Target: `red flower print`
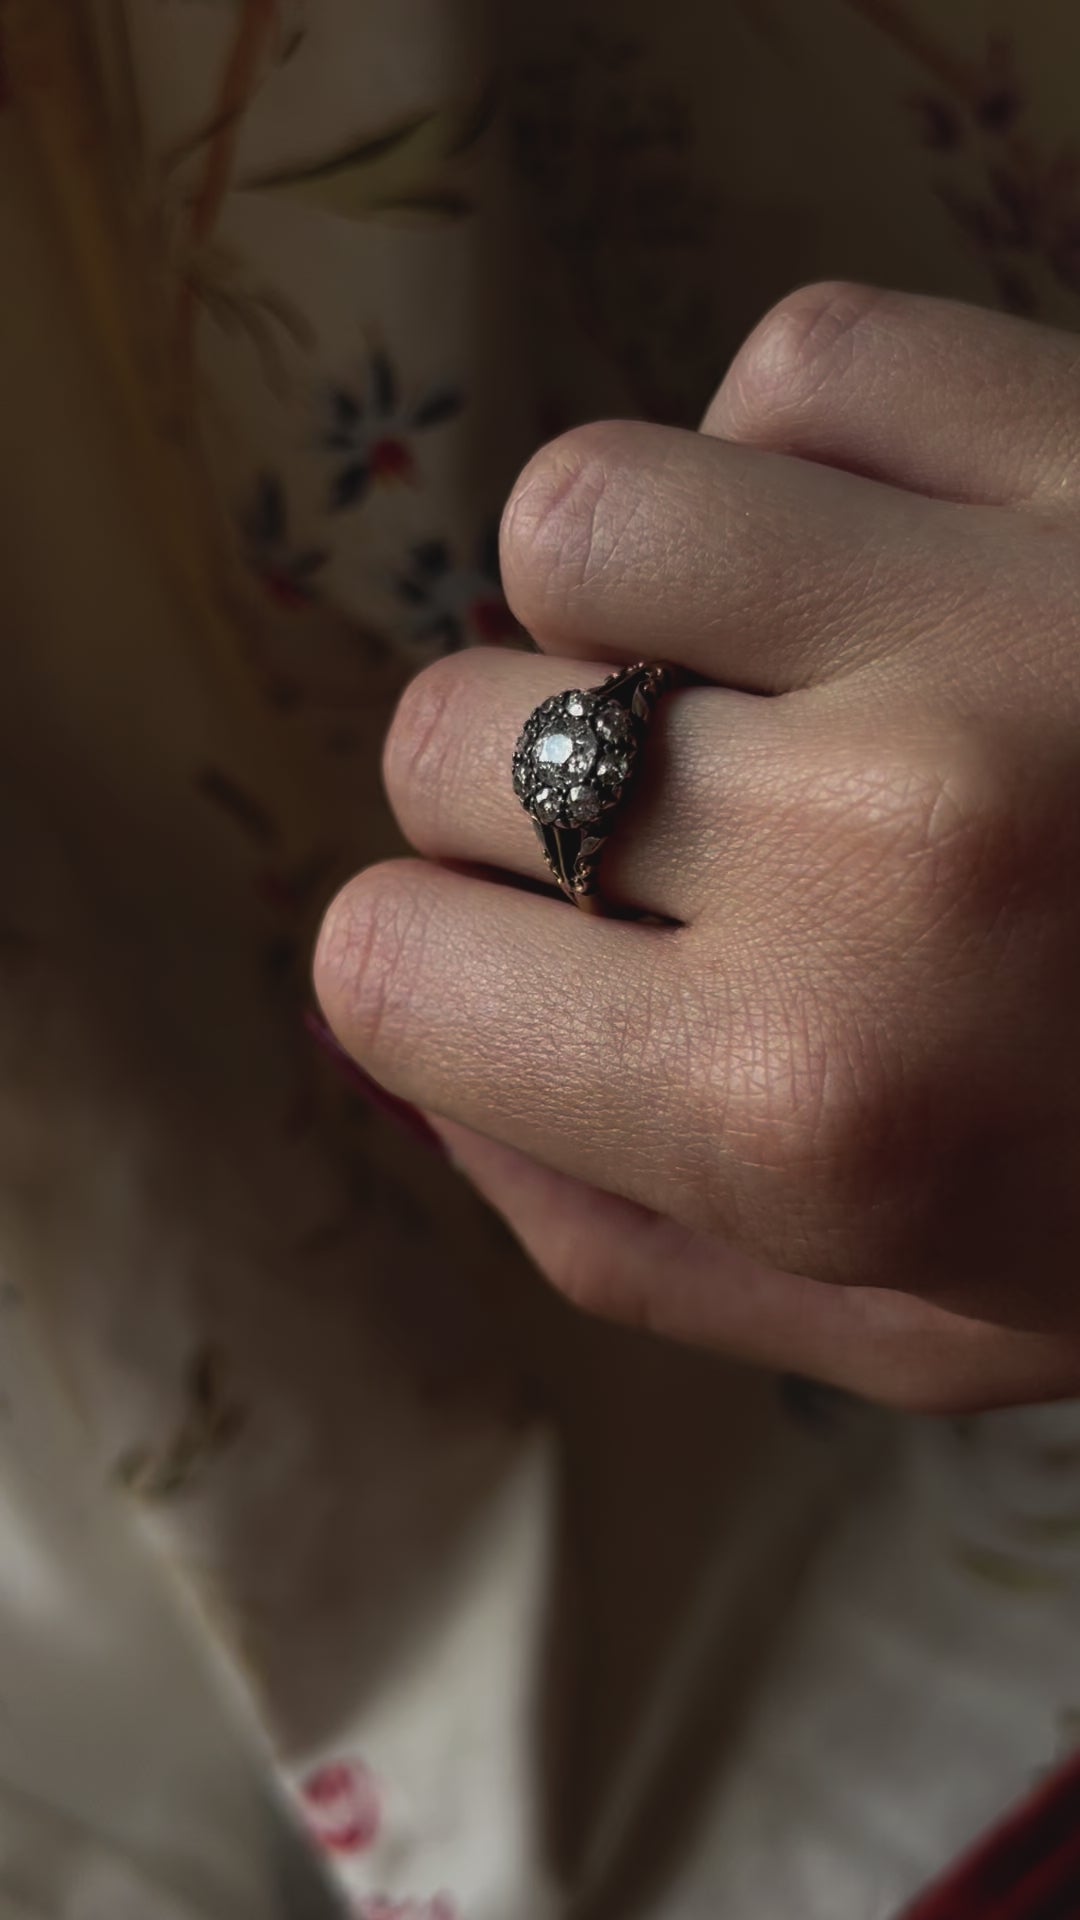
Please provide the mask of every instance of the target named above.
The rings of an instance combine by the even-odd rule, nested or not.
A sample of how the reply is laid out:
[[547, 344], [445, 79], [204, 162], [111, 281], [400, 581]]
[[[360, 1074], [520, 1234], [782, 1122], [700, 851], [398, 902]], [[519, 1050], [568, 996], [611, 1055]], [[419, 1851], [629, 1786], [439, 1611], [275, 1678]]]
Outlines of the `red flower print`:
[[383, 349], [374, 350], [358, 384], [332, 387], [326, 397], [320, 440], [336, 457], [328, 503], [331, 511], [338, 512], [361, 504], [373, 485], [416, 481], [417, 469], [413, 446], [415, 434], [452, 420], [461, 410], [464, 401], [456, 388], [447, 385], [433, 386], [417, 400], [403, 398], [395, 365]]
[[387, 437], [380, 440], [373, 446], [370, 456], [370, 472], [373, 480], [384, 484], [400, 481], [415, 483], [417, 470], [414, 455], [402, 439]]
[[[375, 1776], [362, 1761], [339, 1761], [326, 1764], [307, 1776], [300, 1789], [311, 1830], [321, 1846], [333, 1854], [356, 1854], [368, 1850], [378, 1837], [381, 1821], [381, 1803]], [[433, 1920], [443, 1920], [443, 1916], [436, 1915]]]
[[242, 515], [240, 524], [249, 562], [259, 576], [268, 595], [282, 609], [291, 612], [310, 607], [317, 597], [317, 578], [329, 557], [327, 550], [314, 546], [305, 548], [293, 541], [290, 533], [288, 504], [281, 480], [273, 473], [262, 473], [257, 478], [252, 499]]
[[471, 623], [482, 643], [497, 644], [510, 641], [520, 636], [520, 629], [505, 600], [498, 595], [482, 595], [472, 602], [470, 609]]

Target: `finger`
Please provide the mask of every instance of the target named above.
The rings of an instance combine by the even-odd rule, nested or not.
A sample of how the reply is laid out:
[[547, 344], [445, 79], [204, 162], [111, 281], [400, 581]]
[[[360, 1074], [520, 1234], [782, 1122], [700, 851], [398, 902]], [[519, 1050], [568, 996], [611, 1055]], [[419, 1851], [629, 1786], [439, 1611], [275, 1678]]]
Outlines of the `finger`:
[[544, 650], [577, 658], [665, 658], [729, 686], [762, 693], [800, 688], [841, 674], [941, 626], [941, 612], [985, 559], [966, 523], [933, 502], [844, 473], [696, 434], [637, 423], [612, 422], [573, 431], [537, 454], [517, 484], [504, 516], [501, 544], [504, 583], [513, 611]]
[[900, 487], [955, 501], [1013, 506], [1075, 499], [1080, 465], [1080, 343], [1066, 333], [954, 302], [839, 283], [801, 288], [768, 313], [737, 355], [703, 422], [705, 434], [839, 467]]
[[[513, 746], [531, 710], [548, 696], [576, 685], [587, 689], [603, 678], [603, 666], [561, 662], [494, 649], [475, 649], [443, 658], [417, 676], [406, 689], [388, 736], [385, 757], [385, 783], [402, 830], [420, 853], [437, 860], [496, 866], [547, 883], [551, 878], [531, 822], [512, 791], [510, 771]], [[683, 922], [697, 916], [709, 887], [711, 869], [738, 804], [735, 796], [752, 760], [768, 753], [778, 731], [773, 715], [776, 704], [733, 692], [697, 688], [669, 693], [661, 700], [643, 748], [641, 771], [604, 853], [601, 884], [607, 897]]]
[[693, 1183], [694, 1142], [679, 1100], [680, 1074], [664, 1018], [649, 1019], [649, 999], [666, 1010], [678, 1001], [678, 934], [580, 914], [573, 906], [418, 862], [394, 862], [367, 871], [347, 886], [328, 911], [315, 956], [315, 986], [328, 1023], [348, 1052], [384, 1087], [412, 1104], [482, 1130], [553, 1164], [651, 1204]]
[[894, 1292], [838, 1288], [761, 1267], [729, 1245], [689, 1231], [660, 1216], [537, 1164], [520, 1153], [452, 1123], [435, 1122], [451, 1158], [502, 1217], [554, 1286], [586, 1311], [777, 1370], [797, 1372], [880, 1403], [912, 1412], [955, 1413], [1075, 1395], [1080, 1377], [1080, 1353], [1058, 1337], [1008, 1332]]

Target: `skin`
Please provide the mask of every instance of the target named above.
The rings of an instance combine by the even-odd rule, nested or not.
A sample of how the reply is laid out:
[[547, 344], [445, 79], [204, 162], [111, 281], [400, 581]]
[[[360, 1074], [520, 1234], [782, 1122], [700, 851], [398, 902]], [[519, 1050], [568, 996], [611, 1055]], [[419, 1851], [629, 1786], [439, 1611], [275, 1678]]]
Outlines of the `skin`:
[[[579, 429], [540, 451], [519, 479], [503, 520], [506, 592], [541, 655], [475, 651], [437, 662], [407, 689], [386, 745], [386, 786], [417, 858], [362, 873], [329, 908], [315, 960], [317, 994], [340, 1041], [385, 1088], [430, 1112], [452, 1154], [558, 1287], [584, 1308], [915, 1410], [962, 1410], [1080, 1393], [1080, 343], [1070, 336], [942, 302], [829, 284], [799, 291], [769, 314], [739, 353], [697, 434], [619, 421]], [[520, 725], [537, 701], [641, 656], [670, 660], [697, 678], [663, 701], [636, 789], [605, 855], [601, 880], [614, 901], [673, 924], [590, 919], [551, 894], [531, 826], [510, 791], [509, 760]]]

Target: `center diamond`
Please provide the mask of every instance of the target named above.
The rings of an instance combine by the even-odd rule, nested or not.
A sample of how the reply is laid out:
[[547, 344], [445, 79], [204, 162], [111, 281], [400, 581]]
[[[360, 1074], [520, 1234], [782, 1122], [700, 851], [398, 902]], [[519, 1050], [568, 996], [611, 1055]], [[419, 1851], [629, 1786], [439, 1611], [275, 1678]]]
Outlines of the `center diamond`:
[[535, 759], [540, 771], [560, 772], [579, 780], [587, 777], [591, 771], [599, 750], [600, 741], [584, 720], [577, 720], [567, 731], [552, 731], [542, 735], [535, 749]]
[[570, 736], [566, 734], [555, 733], [544, 736], [539, 743], [536, 750], [536, 759], [539, 764], [555, 767], [562, 767], [570, 759], [573, 748], [573, 742]]

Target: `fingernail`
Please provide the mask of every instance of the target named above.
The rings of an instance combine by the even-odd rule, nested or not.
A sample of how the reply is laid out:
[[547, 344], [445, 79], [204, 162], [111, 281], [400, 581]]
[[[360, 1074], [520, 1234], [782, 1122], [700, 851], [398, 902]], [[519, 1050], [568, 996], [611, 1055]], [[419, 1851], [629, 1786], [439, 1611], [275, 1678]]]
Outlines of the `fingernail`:
[[337, 1069], [345, 1082], [373, 1109], [426, 1148], [445, 1159], [446, 1153], [442, 1141], [418, 1109], [388, 1092], [366, 1073], [340, 1044], [320, 1014], [307, 1008], [304, 1013], [304, 1024], [312, 1038]]

